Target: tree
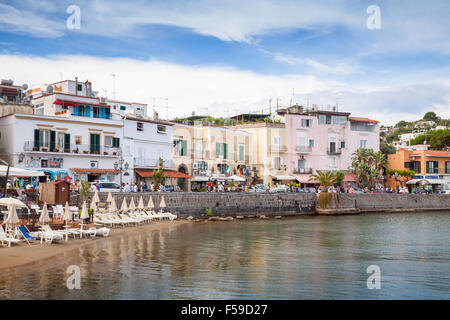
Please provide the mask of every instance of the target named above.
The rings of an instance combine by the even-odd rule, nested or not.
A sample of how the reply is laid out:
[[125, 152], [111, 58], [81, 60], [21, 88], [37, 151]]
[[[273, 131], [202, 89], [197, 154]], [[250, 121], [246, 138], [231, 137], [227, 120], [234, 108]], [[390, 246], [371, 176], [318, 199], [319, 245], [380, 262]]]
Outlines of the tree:
[[438, 130], [430, 131], [425, 134], [420, 135], [410, 141], [411, 145], [422, 144], [426, 143], [430, 145], [430, 149], [437, 150], [443, 150], [447, 149], [450, 145], [450, 129], [446, 129], [442, 130]]
[[403, 120], [399, 121], [395, 126], [396, 128], [403, 127], [407, 126], [408, 124], [409, 123]]
[[345, 175], [342, 171], [338, 171], [334, 174], [336, 175], [336, 179], [335, 186], [341, 186], [344, 179]]
[[159, 161], [159, 169], [153, 172], [152, 178], [154, 182], [154, 189], [155, 191], [159, 189], [160, 184], [162, 184], [165, 182], [166, 176], [164, 175], [163, 166], [163, 160], [160, 156]]
[[395, 147], [390, 144], [383, 141], [381, 141], [380, 144], [380, 151], [387, 156], [389, 154], [394, 154], [396, 151]]
[[355, 175], [359, 183], [359, 187], [367, 187], [371, 188], [375, 187], [376, 180], [382, 178], [384, 174], [387, 164], [386, 156], [381, 151], [375, 152], [371, 149], [358, 148], [352, 155], [352, 160], [351, 169]]
[[86, 201], [91, 191], [91, 189], [88, 182], [83, 180], [81, 180], [80, 183], [81, 184], [80, 187], [79, 193], [81, 197], [82, 201]]
[[317, 170], [317, 174], [312, 175], [309, 179], [309, 181], [315, 181], [320, 183], [322, 191], [327, 192], [327, 187], [335, 184], [337, 179], [336, 174], [332, 171], [328, 171], [324, 172], [324, 171]]
[[439, 119], [437, 115], [433, 112], [428, 112], [424, 115], [423, 120], [433, 121], [437, 121]]

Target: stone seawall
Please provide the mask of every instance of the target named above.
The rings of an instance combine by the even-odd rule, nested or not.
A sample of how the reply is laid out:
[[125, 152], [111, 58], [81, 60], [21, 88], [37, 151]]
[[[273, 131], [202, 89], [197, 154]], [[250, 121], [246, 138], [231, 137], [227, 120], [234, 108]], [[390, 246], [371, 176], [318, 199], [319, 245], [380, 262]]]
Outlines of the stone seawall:
[[[326, 214], [351, 214], [369, 212], [402, 212], [436, 210], [450, 210], [450, 195], [441, 194], [437, 195], [395, 194], [340, 194], [338, 203], [334, 203], [323, 211], [317, 208], [317, 195], [308, 193], [277, 193], [273, 194], [263, 193], [213, 193], [178, 192], [173, 193], [112, 193], [119, 209], [124, 196], [129, 201], [133, 195], [136, 204], [142, 194], [145, 206], [152, 195], [156, 209], [159, 209], [159, 203], [164, 195], [168, 211], [175, 212], [182, 217], [199, 217], [209, 209], [214, 216], [247, 216], [256, 214], [269, 216], [286, 215], [311, 214], [321, 213]], [[71, 194], [71, 204], [81, 207], [81, 202], [78, 194]], [[107, 193], [99, 193], [101, 203], [106, 201]]]
[[[125, 196], [129, 204], [130, 199], [133, 195], [136, 206], [141, 195], [146, 206], [150, 195], [153, 197], [153, 201], [156, 209], [159, 209], [159, 205], [162, 196], [164, 196], [168, 211], [175, 212], [182, 217], [187, 217], [189, 216], [198, 217], [206, 213], [206, 209], [211, 210], [211, 214], [217, 216], [223, 215], [230, 216], [263, 214], [267, 216], [274, 215], [315, 214], [316, 198], [316, 194], [282, 193], [272, 194], [250, 193], [207, 193], [185, 192], [176, 192], [172, 193], [112, 193], [119, 209]], [[71, 194], [71, 204], [81, 207], [81, 202], [78, 194]], [[102, 192], [98, 194], [101, 202], [106, 202], [107, 194]]]

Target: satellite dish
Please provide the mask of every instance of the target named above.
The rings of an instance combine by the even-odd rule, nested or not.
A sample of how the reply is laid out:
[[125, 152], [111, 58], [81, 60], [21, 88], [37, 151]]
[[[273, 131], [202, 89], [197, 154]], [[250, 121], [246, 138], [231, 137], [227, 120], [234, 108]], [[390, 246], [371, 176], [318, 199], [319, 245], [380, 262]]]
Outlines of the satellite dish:
[[47, 86], [46, 91], [48, 94], [52, 94], [53, 92], [53, 87], [51, 86]]
[[22, 86], [22, 90], [26, 91], [28, 89], [28, 85], [27, 84], [23, 84]]

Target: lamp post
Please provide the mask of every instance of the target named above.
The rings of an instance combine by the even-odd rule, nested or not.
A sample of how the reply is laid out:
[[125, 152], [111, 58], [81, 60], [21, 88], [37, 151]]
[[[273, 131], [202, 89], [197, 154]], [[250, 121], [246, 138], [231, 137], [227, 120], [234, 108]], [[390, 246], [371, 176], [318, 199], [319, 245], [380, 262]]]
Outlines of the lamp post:
[[128, 162], [125, 162], [124, 164], [124, 160], [122, 156], [120, 156], [117, 163], [117, 160], [114, 164], [115, 171], [116, 170], [120, 170], [120, 192], [122, 192], [122, 175], [125, 170], [125, 172], [128, 170], [129, 166]]

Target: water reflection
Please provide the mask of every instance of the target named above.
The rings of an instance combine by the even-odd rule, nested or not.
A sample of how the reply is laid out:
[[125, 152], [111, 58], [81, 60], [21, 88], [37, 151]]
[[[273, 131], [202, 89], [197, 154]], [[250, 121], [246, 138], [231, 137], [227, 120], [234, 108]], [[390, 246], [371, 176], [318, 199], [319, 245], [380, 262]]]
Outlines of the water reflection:
[[[360, 299], [427, 298], [450, 299], [450, 260], [448, 231], [450, 226], [450, 213], [428, 213], [385, 215], [380, 214], [338, 217], [306, 217], [293, 219], [262, 221], [242, 221], [190, 224], [164, 230], [119, 237], [78, 249], [55, 259], [8, 271], [0, 275], [0, 299], [225, 299], [231, 298], [248, 299], [260, 298], [271, 299]], [[368, 290], [366, 286], [366, 268], [373, 264], [380, 266], [382, 274], [382, 290]], [[82, 271], [81, 290], [68, 290], [65, 284], [69, 275], [64, 271], [72, 264], [79, 265]]]

